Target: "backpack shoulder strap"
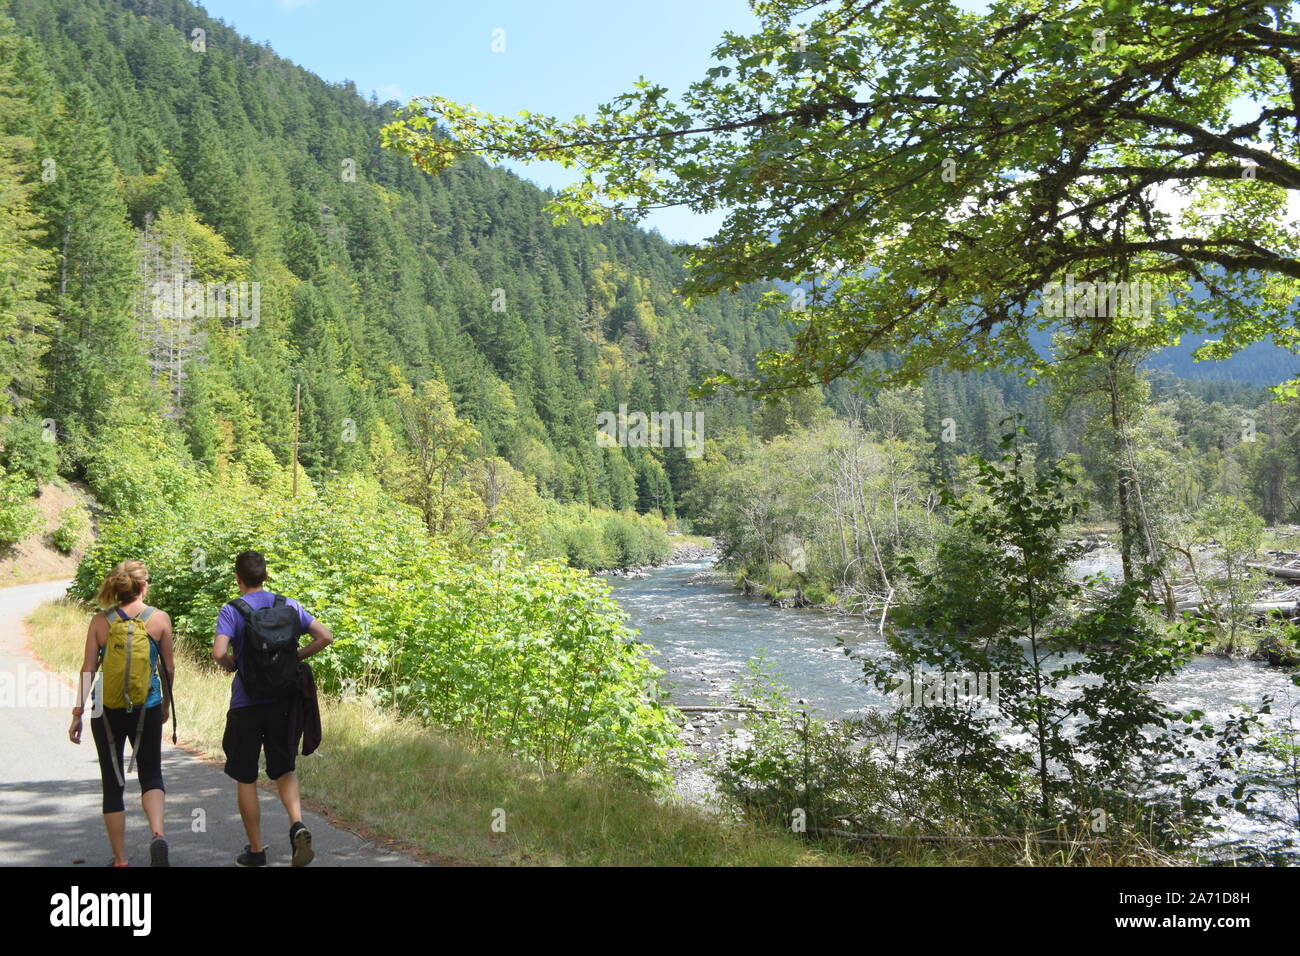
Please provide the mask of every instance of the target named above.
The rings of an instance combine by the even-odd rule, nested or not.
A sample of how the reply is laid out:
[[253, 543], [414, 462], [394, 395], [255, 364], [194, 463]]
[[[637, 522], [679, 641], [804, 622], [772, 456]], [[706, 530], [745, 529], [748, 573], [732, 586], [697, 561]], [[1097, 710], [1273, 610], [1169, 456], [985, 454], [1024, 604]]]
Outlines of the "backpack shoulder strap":
[[276, 594], [278, 595], [274, 595], [273, 606], [278, 607], [285, 606], [288, 600], [282, 595]]
[[[111, 637], [111, 630], [114, 614], [119, 609], [115, 606], [103, 610], [109, 637]], [[107, 648], [107, 644], [99, 647], [96, 667], [96, 671], [102, 665], [103, 659]]]
[[253, 612], [252, 607], [241, 597], [230, 602], [241, 614], [246, 620], [250, 619]]
[[146, 625], [146, 635], [152, 643], [160, 647], [161, 638], [156, 638], [147, 632], [147, 622], [157, 613], [158, 609], [154, 607], [146, 606], [137, 617], [137, 620]]

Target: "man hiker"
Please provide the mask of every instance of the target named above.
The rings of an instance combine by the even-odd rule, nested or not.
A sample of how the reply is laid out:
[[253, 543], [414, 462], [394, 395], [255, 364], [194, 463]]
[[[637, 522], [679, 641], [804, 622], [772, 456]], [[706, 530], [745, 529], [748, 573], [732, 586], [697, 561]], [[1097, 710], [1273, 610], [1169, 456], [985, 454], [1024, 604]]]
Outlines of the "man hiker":
[[[242, 867], [266, 866], [266, 851], [261, 839], [257, 783], [260, 751], [265, 751], [267, 776], [276, 782], [279, 796], [289, 817], [292, 866], [305, 866], [314, 858], [310, 832], [302, 823], [299, 786], [294, 772], [297, 746], [290, 738], [290, 709], [299, 691], [299, 664], [332, 643], [333, 634], [295, 601], [264, 590], [267, 573], [264, 555], [250, 550], [237, 555], [234, 572], [241, 597], [221, 607], [211, 656], [228, 672], [235, 672], [223, 741], [226, 758], [225, 773], [237, 782], [238, 806], [249, 842], [235, 863]], [[300, 648], [299, 637], [308, 633], [313, 640]]]

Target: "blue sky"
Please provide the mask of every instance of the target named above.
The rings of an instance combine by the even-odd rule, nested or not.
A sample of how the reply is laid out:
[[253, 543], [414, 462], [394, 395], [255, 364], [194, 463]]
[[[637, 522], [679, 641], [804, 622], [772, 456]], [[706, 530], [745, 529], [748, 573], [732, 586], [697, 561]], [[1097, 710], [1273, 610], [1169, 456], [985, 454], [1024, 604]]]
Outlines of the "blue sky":
[[[756, 24], [745, 0], [409, 0], [201, 0], [207, 12], [257, 42], [269, 42], [276, 52], [332, 82], [352, 80], [363, 93], [402, 100], [434, 93], [498, 114], [527, 110], [568, 117], [576, 113], [592, 113], [597, 105], [628, 89], [642, 75], [678, 92], [710, 66], [710, 52], [725, 31], [752, 32]], [[670, 239], [695, 242], [708, 237], [720, 221], [717, 217], [699, 217], [685, 210], [664, 210], [645, 221]], [[511, 166], [519, 175], [545, 186], [563, 187], [572, 176], [556, 165]], [[494, 30], [504, 30], [504, 52], [493, 52]]]

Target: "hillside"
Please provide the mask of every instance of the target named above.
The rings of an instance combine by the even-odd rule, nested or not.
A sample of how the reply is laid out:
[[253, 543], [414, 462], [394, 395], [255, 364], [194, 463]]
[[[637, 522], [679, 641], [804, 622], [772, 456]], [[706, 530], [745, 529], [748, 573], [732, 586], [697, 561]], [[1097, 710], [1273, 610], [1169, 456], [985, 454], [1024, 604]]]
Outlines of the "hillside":
[[[499, 458], [535, 479], [543, 496], [598, 506], [673, 509], [687, 479], [682, 449], [596, 448], [591, 433], [599, 410], [705, 410], [706, 435], [748, 421], [749, 402], [735, 397], [688, 403], [686, 389], [711, 368], [745, 369], [756, 351], [782, 339], [773, 319], [758, 317], [755, 289], [688, 307], [671, 294], [681, 268], [669, 242], [629, 225], [554, 228], [542, 210], [544, 192], [511, 174], [472, 160], [434, 180], [379, 147], [378, 131], [392, 110], [361, 97], [350, 83], [330, 84], [246, 39], [182, 0], [14, 0], [10, 6], [18, 32], [35, 40], [35, 49], [15, 45], [17, 73], [27, 104], [15, 112], [12, 132], [32, 138], [30, 157], [70, 174], [47, 182], [30, 174], [35, 212], [57, 226], [42, 239], [50, 253], [80, 246], [93, 268], [70, 278], [62, 269], [41, 295], [55, 316], [42, 384], [20, 382], [13, 390], [27, 419], [57, 419], [74, 475], [94, 456], [87, 442], [107, 424], [101, 387], [148, 398], [159, 415], [179, 423], [189, 455], [210, 467], [290, 460], [295, 386], [302, 385], [301, 460], [312, 479], [355, 470], [383, 457], [401, 424], [384, 402], [396, 383], [444, 379], [455, 407], [477, 430], [476, 454]], [[157, 290], [188, 283], [258, 283], [257, 318], [157, 321]], [[73, 315], [98, 344], [92, 353], [78, 336], [59, 335]], [[95, 181], [75, 181], [75, 171], [94, 165]]]
[[1146, 366], [1168, 372], [1181, 378], [1192, 380], [1240, 382], [1263, 386], [1272, 386], [1300, 374], [1300, 357], [1269, 342], [1252, 343], [1233, 356], [1219, 361], [1194, 361], [1191, 354], [1204, 338], [1181, 346], [1162, 350], [1147, 361]]
[[[36, 516], [31, 532], [10, 548], [0, 551], [0, 587], [72, 577], [88, 543], [89, 524], [78, 525], [75, 517], [69, 522], [69, 513], [85, 514], [92, 501], [84, 489], [52, 482], [41, 486], [33, 503]], [[80, 532], [68, 554], [61, 552], [54, 542], [55, 532], [66, 524]]]

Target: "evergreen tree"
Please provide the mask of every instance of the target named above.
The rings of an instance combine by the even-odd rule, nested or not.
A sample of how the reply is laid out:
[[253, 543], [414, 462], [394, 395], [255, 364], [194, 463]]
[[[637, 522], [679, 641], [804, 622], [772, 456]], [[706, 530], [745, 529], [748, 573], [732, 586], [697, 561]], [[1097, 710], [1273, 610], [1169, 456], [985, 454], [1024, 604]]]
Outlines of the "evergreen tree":
[[143, 400], [144, 365], [131, 320], [131, 298], [136, 285], [134, 244], [105, 129], [88, 87], [77, 83], [69, 88], [51, 137], [54, 177], [38, 191], [36, 207], [46, 222], [45, 246], [56, 258], [56, 272], [45, 296], [54, 313], [53, 339], [46, 355], [50, 386], [45, 408], [76, 448], [83, 446], [105, 420], [105, 410], [119, 397]]
[[29, 404], [41, 388], [41, 360], [51, 311], [40, 296], [52, 271], [52, 254], [40, 245], [42, 222], [33, 208], [39, 158], [33, 155], [34, 143], [25, 133], [31, 126], [33, 106], [18, 85], [15, 70], [16, 56], [22, 41], [14, 34], [12, 21], [0, 16], [0, 371], [0, 421]]

